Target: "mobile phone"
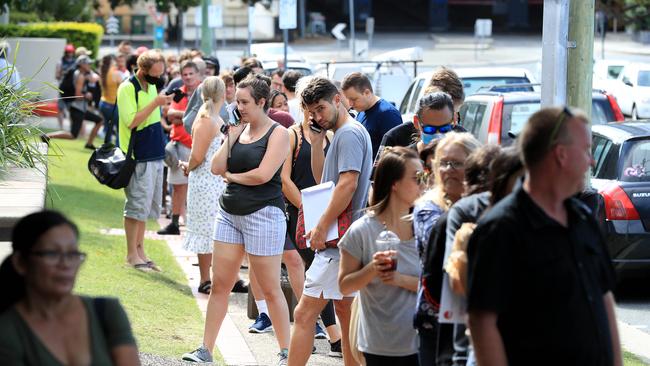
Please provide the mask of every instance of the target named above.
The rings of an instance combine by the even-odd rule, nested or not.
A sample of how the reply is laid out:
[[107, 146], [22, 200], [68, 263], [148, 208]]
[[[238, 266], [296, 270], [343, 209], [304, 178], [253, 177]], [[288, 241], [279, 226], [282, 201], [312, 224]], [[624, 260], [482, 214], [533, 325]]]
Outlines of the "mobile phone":
[[310, 129], [316, 133], [322, 133], [323, 129], [312, 120], [310, 120], [309, 127]]
[[230, 119], [229, 117], [228, 125], [233, 126], [237, 126], [240, 124], [241, 120], [241, 115], [237, 107], [235, 103], [228, 105], [227, 110], [229, 113]]

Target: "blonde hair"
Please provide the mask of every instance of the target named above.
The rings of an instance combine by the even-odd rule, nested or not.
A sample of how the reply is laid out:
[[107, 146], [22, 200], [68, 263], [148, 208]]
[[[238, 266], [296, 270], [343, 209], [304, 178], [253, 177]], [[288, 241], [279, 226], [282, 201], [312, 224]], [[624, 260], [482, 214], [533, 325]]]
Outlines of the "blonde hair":
[[137, 59], [137, 65], [139, 69], [146, 73], [157, 63], [161, 62], [165, 65], [165, 60], [162, 54], [157, 50], [148, 50], [141, 54]]
[[446, 192], [443, 191], [442, 181], [438, 167], [440, 163], [440, 157], [444, 149], [456, 145], [462, 148], [466, 155], [468, 156], [483, 145], [472, 135], [466, 132], [448, 132], [439, 142], [435, 151], [433, 167], [434, 177], [434, 187], [423, 195], [420, 200], [431, 201], [445, 211], [449, 209], [453, 203], [447, 197]]
[[217, 76], [210, 76], [205, 79], [202, 84], [202, 97], [203, 103], [198, 113], [199, 118], [207, 118], [212, 119], [215, 117], [219, 116], [219, 111], [216, 106], [223, 102], [225, 91], [225, 83]]

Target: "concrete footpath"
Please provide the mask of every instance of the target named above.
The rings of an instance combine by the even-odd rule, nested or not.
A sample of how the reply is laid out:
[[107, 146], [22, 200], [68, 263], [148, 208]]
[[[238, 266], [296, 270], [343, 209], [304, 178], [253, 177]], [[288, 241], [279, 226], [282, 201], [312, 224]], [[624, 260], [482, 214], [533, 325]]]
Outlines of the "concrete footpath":
[[[248, 333], [248, 327], [255, 321], [247, 318], [247, 294], [239, 294], [231, 293], [229, 300], [229, 307], [217, 340], [217, 347], [227, 365], [275, 365], [278, 360], [279, 347], [273, 333], [257, 334]], [[205, 317], [208, 299], [208, 295], [198, 293], [197, 289], [199, 285], [199, 273], [198, 266], [192, 265], [197, 262], [195, 254], [182, 249], [183, 236], [161, 236], [151, 232], [147, 232], [147, 237], [152, 239], [165, 240], [177, 261], [185, 273], [190, 287], [200, 309]], [[342, 359], [327, 356], [329, 349], [329, 344], [327, 340], [314, 340], [314, 344], [317, 348], [316, 354], [312, 355], [309, 361], [309, 365], [322, 366], [343, 365]], [[248, 270], [243, 268], [240, 272], [241, 278], [248, 282]], [[163, 218], [158, 221], [162, 228], [170, 221]], [[184, 227], [180, 226], [183, 234]]]

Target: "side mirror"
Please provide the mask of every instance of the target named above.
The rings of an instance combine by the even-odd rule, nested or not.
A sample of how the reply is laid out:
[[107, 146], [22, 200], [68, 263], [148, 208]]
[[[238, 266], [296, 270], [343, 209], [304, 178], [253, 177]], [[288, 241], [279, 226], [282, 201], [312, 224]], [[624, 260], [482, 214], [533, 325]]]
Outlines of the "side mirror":
[[633, 84], [629, 79], [625, 78], [624, 77], [623, 82], [624, 84], [628, 86], [633, 87]]

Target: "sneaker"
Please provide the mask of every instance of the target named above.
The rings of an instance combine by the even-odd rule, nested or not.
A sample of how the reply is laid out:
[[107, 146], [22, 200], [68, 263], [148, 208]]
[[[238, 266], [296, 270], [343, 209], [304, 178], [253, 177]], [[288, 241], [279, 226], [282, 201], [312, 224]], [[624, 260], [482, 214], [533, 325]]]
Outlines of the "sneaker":
[[341, 340], [339, 339], [338, 341], [334, 342], [330, 342], [330, 350], [328, 354], [329, 357], [343, 358], [341, 344]]
[[249, 328], [249, 333], [265, 333], [273, 331], [272, 323], [266, 313], [261, 313], [256, 319], [256, 320]]
[[288, 357], [288, 350], [284, 349], [278, 354], [279, 359], [277, 363], [278, 366], [283, 365], [287, 365]]
[[316, 322], [315, 329], [315, 339], [327, 339], [327, 336], [324, 330], [323, 330], [318, 322]]
[[166, 227], [162, 229], [157, 231], [157, 234], [162, 235], [180, 235], [180, 231], [178, 226], [172, 223], [171, 223], [166, 226]]
[[243, 280], [238, 280], [234, 285], [231, 291], [233, 293], [248, 293], [248, 287], [244, 282]]
[[189, 353], [182, 354], [182, 360], [187, 361], [199, 363], [209, 363], [213, 362], [212, 356], [208, 350], [204, 345], [200, 345], [202, 346]]

